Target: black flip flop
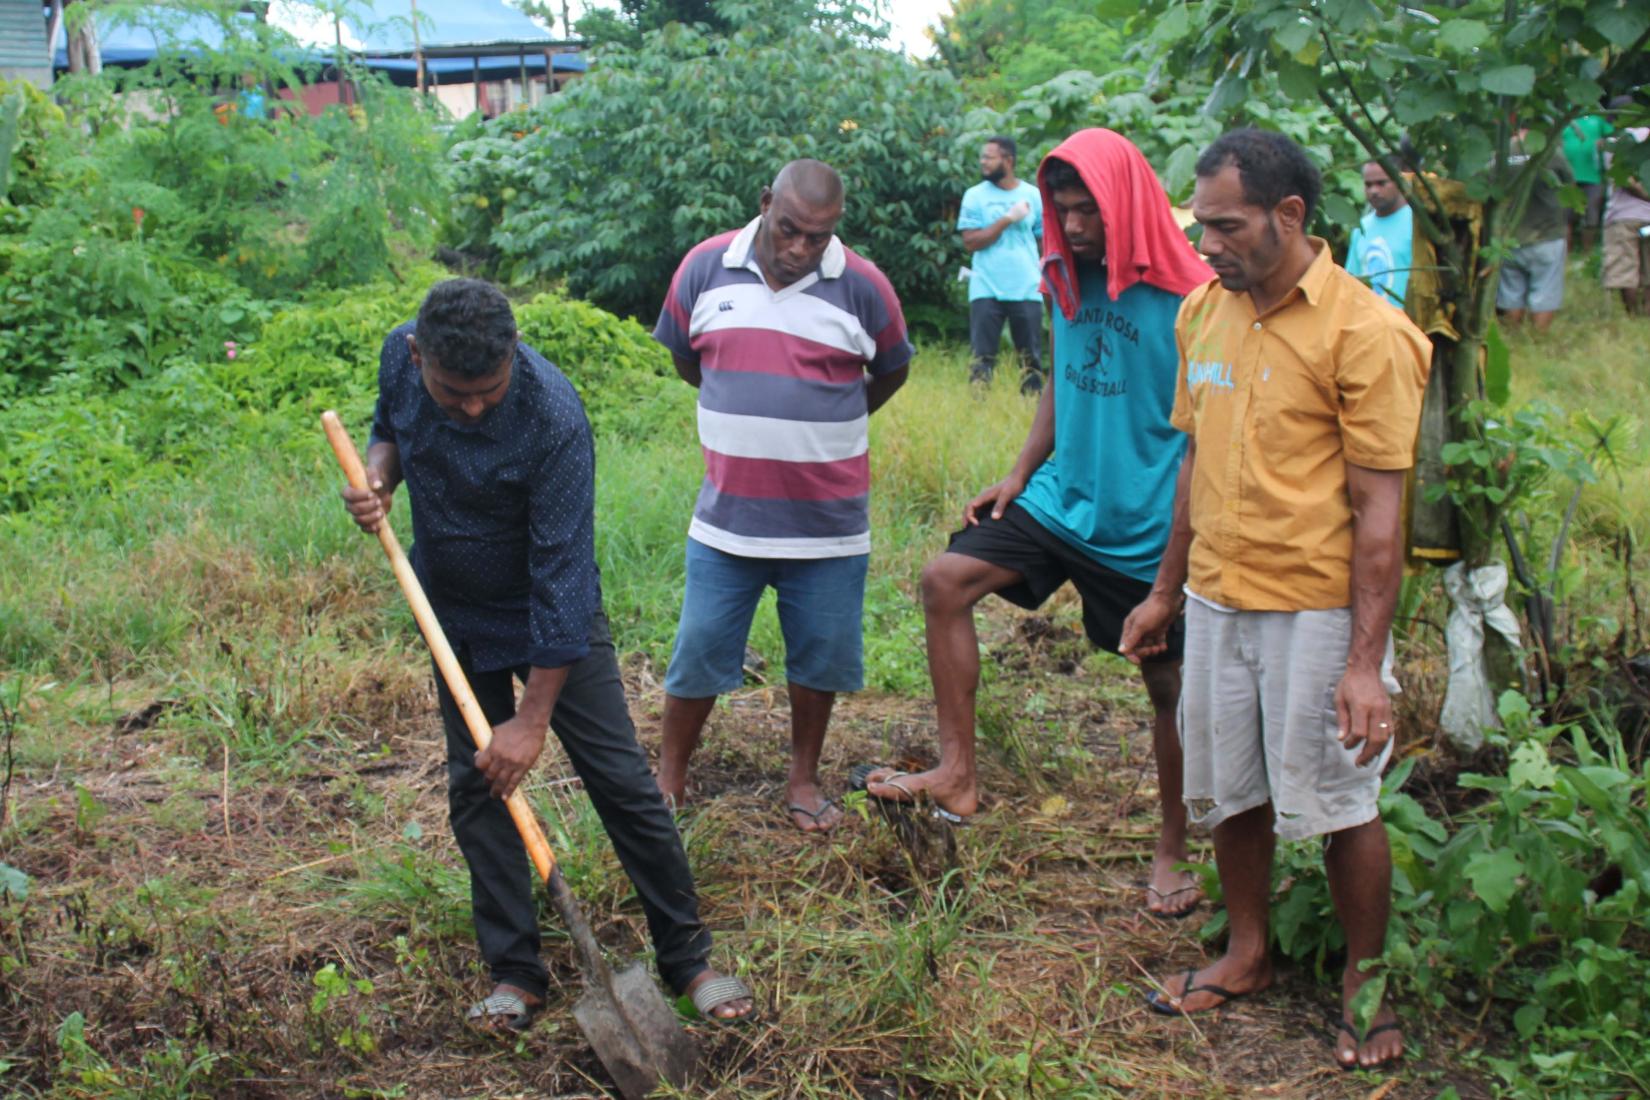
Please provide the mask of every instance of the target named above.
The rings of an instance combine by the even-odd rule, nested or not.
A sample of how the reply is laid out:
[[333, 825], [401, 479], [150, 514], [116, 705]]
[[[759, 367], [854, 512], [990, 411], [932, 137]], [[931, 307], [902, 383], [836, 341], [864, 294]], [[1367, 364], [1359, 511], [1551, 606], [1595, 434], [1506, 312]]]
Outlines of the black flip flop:
[[1403, 1060], [1403, 1052], [1389, 1059], [1366, 1066], [1356, 1060], [1357, 1049], [1374, 1036], [1389, 1031], [1402, 1032], [1401, 1024], [1397, 1020], [1373, 1026], [1360, 1038], [1351, 1021], [1342, 1018], [1339, 1023], [1339, 1030], [1355, 1040], [1354, 1059], [1351, 1063], [1343, 1062], [1336, 1055], [1335, 1062], [1344, 1073], [1358, 1070], [1376, 1072], [1386, 1070]]
[[[816, 810], [811, 811], [799, 803], [792, 803], [787, 808], [788, 813], [799, 814], [818, 824], [823, 816], [832, 808], [840, 809], [835, 799], [825, 798]], [[801, 829], [804, 833], [812, 835], [828, 835], [837, 827], [833, 825], [829, 828], [811, 830]], [[839, 815], [838, 824], [843, 819]]]
[[[1172, 920], [1183, 920], [1197, 912], [1204, 899], [1200, 896], [1187, 908], [1176, 912], [1154, 911], [1148, 907], [1143, 911], [1150, 917]], [[1144, 888], [1149, 893], [1156, 896], [1160, 901], [1165, 901], [1169, 898], [1185, 892], [1201, 892], [1201, 886], [1190, 885], [1165, 893], [1147, 884]]]
[[[1235, 993], [1213, 984], [1194, 985], [1195, 971], [1190, 969], [1185, 974], [1182, 993], [1177, 997], [1171, 998], [1163, 995], [1163, 991], [1153, 990], [1146, 997], [1147, 1006], [1154, 1012], [1164, 1016], [1179, 1017], [1198, 1015], [1217, 1010], [1248, 995], [1242, 992]], [[1182, 1001], [1195, 992], [1208, 992], [1222, 998], [1219, 1002], [1195, 1013], [1189, 1013], [1176, 1006], [1173, 1001]]]

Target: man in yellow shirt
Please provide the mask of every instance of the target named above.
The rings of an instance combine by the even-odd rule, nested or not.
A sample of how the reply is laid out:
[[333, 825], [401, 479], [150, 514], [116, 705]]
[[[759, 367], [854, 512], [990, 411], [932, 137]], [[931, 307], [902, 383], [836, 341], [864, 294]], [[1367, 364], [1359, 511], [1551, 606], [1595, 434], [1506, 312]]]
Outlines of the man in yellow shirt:
[[1269, 897], [1274, 840], [1323, 836], [1330, 889], [1347, 938], [1342, 1025], [1334, 1055], [1342, 1068], [1379, 1068], [1400, 1058], [1404, 1046], [1395, 1014], [1383, 1003], [1364, 1029], [1353, 1019], [1352, 998], [1369, 977], [1358, 964], [1382, 953], [1390, 904], [1391, 858], [1377, 803], [1381, 773], [1393, 746], [1389, 632], [1401, 576], [1400, 498], [1417, 430], [1431, 347], [1407, 318], [1334, 263], [1325, 242], [1304, 232], [1320, 193], [1319, 173], [1297, 145], [1277, 133], [1245, 129], [1221, 136], [1198, 163], [1192, 212], [1203, 228], [1200, 249], [1219, 278], [1186, 297], [1176, 324], [1182, 365], [1172, 422], [1190, 437], [1176, 487], [1174, 526], [1151, 592], [1123, 627], [1122, 651], [1136, 661], [1153, 657], [1185, 602], [1186, 630], [1181, 729], [1188, 816], [1211, 829], [1230, 925], [1228, 952], [1211, 966], [1169, 977], [1149, 1000], [1155, 1011], [1176, 1016], [1206, 1011], [1269, 986]]

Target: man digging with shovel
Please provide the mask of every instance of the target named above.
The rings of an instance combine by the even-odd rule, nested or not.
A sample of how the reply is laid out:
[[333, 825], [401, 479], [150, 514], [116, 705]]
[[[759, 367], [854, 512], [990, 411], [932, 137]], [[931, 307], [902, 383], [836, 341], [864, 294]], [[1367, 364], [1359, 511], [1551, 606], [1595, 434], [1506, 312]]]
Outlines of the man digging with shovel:
[[[468, 1019], [482, 1029], [525, 1030], [544, 1003], [547, 989], [528, 859], [504, 802], [525, 778], [553, 728], [588, 793], [645, 910], [660, 975], [673, 990], [689, 995], [707, 1020], [733, 1020], [752, 1012], [752, 995], [739, 979], [718, 974], [707, 963], [712, 938], [699, 919], [695, 888], [679, 835], [634, 733], [602, 604], [593, 544], [594, 457], [590, 430], [577, 394], [560, 371], [518, 338], [511, 306], [499, 290], [479, 280], [456, 279], [433, 286], [413, 321], [392, 330], [381, 351], [378, 399], [366, 464], [368, 490], [342, 489], [345, 504], [361, 529], [374, 533], [388, 515], [395, 486], [405, 481], [412, 506], [413, 566], [493, 732], [490, 748], [477, 754], [457, 704], [440, 675], [436, 680], [447, 746], [450, 821], [470, 871], [476, 936], [495, 983], [490, 995], [469, 1009]], [[514, 692], [518, 678], [526, 685], [518, 705]]]

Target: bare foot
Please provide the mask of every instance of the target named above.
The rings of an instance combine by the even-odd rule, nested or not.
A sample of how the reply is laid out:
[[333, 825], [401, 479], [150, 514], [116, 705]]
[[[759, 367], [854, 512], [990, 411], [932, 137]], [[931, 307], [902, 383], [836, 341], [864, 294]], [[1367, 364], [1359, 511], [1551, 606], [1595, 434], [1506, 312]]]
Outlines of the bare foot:
[[[735, 1020], [747, 1015], [754, 1010], [754, 1000], [747, 996], [723, 1002], [712, 1007], [709, 1014], [720, 1020]], [[681, 993], [690, 997], [699, 988], [706, 983], [723, 976], [713, 969], [707, 968], [695, 977]]]
[[[526, 990], [508, 983], [497, 983], [488, 998], [472, 1008], [467, 1021], [478, 1030], [491, 1032], [504, 1031], [525, 1031], [545, 1002], [542, 998]], [[518, 998], [524, 1010], [514, 1011], [504, 1008], [502, 1004], [488, 1005], [495, 998], [512, 996]]]
[[1154, 1010], [1167, 1015], [1190, 1015], [1215, 1009], [1233, 1000], [1263, 990], [1271, 984], [1272, 976], [1269, 959], [1250, 964], [1228, 956], [1223, 956], [1207, 968], [1174, 976], [1162, 983], [1163, 993], [1155, 993], [1148, 999]]
[[1198, 878], [1193, 872], [1176, 870], [1175, 865], [1186, 861], [1185, 853], [1173, 854], [1159, 851], [1153, 858], [1150, 880], [1146, 890], [1146, 908], [1153, 914], [1170, 918], [1182, 918], [1196, 910], [1204, 895]]
[[1341, 1069], [1381, 1070], [1401, 1059], [1403, 1054], [1403, 1036], [1395, 1013], [1383, 1003], [1372, 1019], [1370, 1026], [1360, 1039], [1353, 1023], [1352, 1001], [1368, 976], [1360, 972], [1357, 976], [1343, 975], [1343, 1019], [1336, 1040], [1334, 1056]]
[[919, 773], [901, 773], [897, 768], [878, 768], [866, 777], [866, 788], [870, 796], [890, 801], [911, 802], [925, 795], [941, 808], [960, 817], [972, 816], [978, 809], [977, 786], [972, 776], [956, 778], [939, 768]]
[[824, 796], [815, 783], [792, 785], [788, 790], [789, 805], [788, 809], [793, 821], [800, 830], [806, 833], [828, 833], [840, 823], [843, 817], [841, 810], [834, 801]]

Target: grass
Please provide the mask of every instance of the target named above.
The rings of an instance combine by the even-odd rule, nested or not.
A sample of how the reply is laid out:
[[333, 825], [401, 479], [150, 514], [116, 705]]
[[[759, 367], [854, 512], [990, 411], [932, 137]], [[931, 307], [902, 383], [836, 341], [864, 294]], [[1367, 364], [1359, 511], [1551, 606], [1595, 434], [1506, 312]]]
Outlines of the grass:
[[[27, 897], [0, 899], [0, 1082], [11, 1095], [61, 1097], [598, 1095], [601, 1074], [566, 1012], [578, 989], [569, 951], [546, 916], [551, 1009], [527, 1037], [501, 1045], [466, 1034], [458, 1017], [484, 986], [469, 930], [463, 871], [446, 829], [440, 734], [426, 660], [375, 544], [354, 534], [335, 501], [336, 477], [317, 431], [312, 452], [250, 441], [202, 478], [149, 477], [129, 493], [0, 520], [0, 719], [6, 758], [0, 860], [30, 876]], [[700, 1032], [708, 1077], [692, 1095], [731, 1098], [872, 1097], [1363, 1096], [1379, 1082], [1336, 1073], [1328, 1063], [1330, 988], [1306, 970], [1284, 966], [1275, 992], [1194, 1024], [1155, 1020], [1139, 1004], [1146, 982], [1211, 956], [1196, 920], [1169, 925], [1141, 915], [1138, 893], [1153, 841], [1155, 795], [1143, 693], [1126, 665], [1086, 652], [1075, 601], [1063, 594], [1035, 617], [989, 605], [981, 622], [989, 675], [980, 700], [986, 813], [959, 836], [909, 849], [864, 805], [829, 843], [797, 835], [780, 812], [787, 740], [781, 644], [767, 608], [752, 639], [768, 670], [718, 707], [701, 753], [685, 836], [721, 961], [752, 979], [765, 1013], [754, 1028]], [[933, 736], [915, 581], [969, 497], [1007, 470], [1032, 409], [1004, 384], [981, 401], [966, 388], [963, 350], [925, 351], [909, 386], [873, 422], [873, 569], [866, 608], [870, 690], [841, 704], [824, 763], [829, 787], [859, 760], [930, 757]], [[643, 742], [655, 748], [661, 677], [680, 597], [681, 545], [700, 471], [695, 445], [685, 429], [600, 449], [598, 523], [604, 585]], [[1546, 338], [1514, 337], [1516, 391], [1602, 414], [1650, 408], [1650, 329], [1573, 285], [1570, 307]], [[602, 939], [620, 956], [645, 952], [643, 919], [560, 752], [550, 752], [531, 785]], [[1463, 1005], [1407, 1010], [1416, 1053], [1383, 1096], [1490, 1095], [1480, 1053], [1517, 1047], [1507, 1019]], [[1589, 488], [1573, 552], [1575, 619], [1624, 615], [1611, 527], [1627, 522], [1642, 546], [1650, 513], [1642, 433], [1623, 481]], [[1423, 727], [1441, 680], [1442, 646], [1422, 627], [1406, 647], [1405, 721]], [[1416, 613], [1442, 621], [1433, 596]]]

